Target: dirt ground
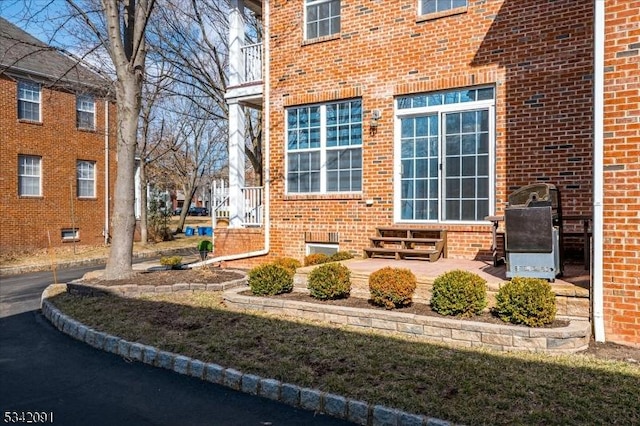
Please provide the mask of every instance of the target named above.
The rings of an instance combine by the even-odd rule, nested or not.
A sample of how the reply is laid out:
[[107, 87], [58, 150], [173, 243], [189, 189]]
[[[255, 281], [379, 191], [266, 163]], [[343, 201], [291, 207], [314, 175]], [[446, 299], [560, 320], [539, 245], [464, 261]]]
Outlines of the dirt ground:
[[[85, 277], [85, 281], [105, 285], [167, 285], [186, 282], [197, 283], [220, 283], [240, 278], [239, 273], [214, 267], [180, 270], [171, 270], [140, 273], [132, 279], [106, 282], [101, 281], [99, 277]], [[640, 348], [634, 348], [613, 343], [597, 343], [592, 340], [588, 349], [579, 353], [587, 356], [591, 356], [604, 359], [622, 361], [634, 364], [640, 364]], [[385, 309], [380, 307], [375, 308], [367, 300], [354, 298], [332, 301], [320, 302], [304, 294], [291, 293], [277, 296], [281, 297], [318, 303], [327, 303], [353, 307], [364, 308]], [[438, 315], [427, 305], [415, 303], [411, 306], [400, 309], [399, 312], [413, 313], [425, 315]], [[471, 318], [471, 320], [477, 320], [485, 322], [501, 322], [501, 320], [494, 318], [487, 314], [480, 317]], [[556, 321], [550, 327], [556, 327], [564, 325], [563, 321]]]

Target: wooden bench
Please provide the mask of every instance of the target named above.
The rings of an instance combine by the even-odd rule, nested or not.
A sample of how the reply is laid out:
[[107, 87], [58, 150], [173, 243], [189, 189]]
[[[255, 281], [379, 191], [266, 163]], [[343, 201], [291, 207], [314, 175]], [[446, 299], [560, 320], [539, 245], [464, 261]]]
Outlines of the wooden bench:
[[392, 227], [380, 227], [376, 228], [376, 236], [370, 238], [371, 246], [364, 249], [365, 256], [369, 258], [374, 257], [391, 257], [397, 259], [426, 259], [432, 262], [436, 261], [441, 257], [447, 257], [446, 230], [438, 229], [432, 229], [413, 227], [405, 227], [396, 226]]

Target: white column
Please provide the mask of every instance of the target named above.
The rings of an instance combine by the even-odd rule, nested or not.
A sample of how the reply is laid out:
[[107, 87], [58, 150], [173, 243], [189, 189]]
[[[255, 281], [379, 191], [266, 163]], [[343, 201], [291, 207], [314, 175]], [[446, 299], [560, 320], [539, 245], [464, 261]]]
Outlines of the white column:
[[241, 105], [235, 102], [229, 104], [229, 210], [230, 217], [229, 220], [229, 227], [241, 227], [244, 220], [244, 197], [241, 189], [245, 186], [245, 155], [244, 151], [245, 139], [245, 116]]
[[[242, 227], [244, 220], [244, 197], [241, 189], [245, 186], [245, 156], [244, 152], [245, 142], [245, 116], [242, 106], [234, 99], [228, 99], [229, 115], [228, 119], [229, 129], [229, 227]], [[231, 9], [229, 17], [229, 86], [241, 84], [244, 80], [244, 60], [241, 48], [244, 44], [244, 0], [231, 0]]]
[[244, 0], [231, 0], [230, 4], [231, 8], [229, 15], [229, 86], [234, 86], [240, 84], [244, 81], [244, 57], [242, 52], [242, 48], [245, 43], [244, 29], [245, 25], [244, 20]]

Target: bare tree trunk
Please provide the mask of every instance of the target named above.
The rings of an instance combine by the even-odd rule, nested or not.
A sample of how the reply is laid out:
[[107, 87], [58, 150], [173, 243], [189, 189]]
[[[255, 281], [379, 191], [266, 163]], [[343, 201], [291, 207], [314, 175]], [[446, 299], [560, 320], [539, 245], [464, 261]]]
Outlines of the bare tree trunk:
[[135, 224], [134, 196], [135, 192], [135, 160], [138, 124], [141, 107], [141, 97], [146, 55], [145, 44], [145, 32], [148, 19], [155, 2], [154, 0], [102, 0], [106, 20], [108, 41], [106, 47], [114, 64], [117, 76], [116, 93], [118, 120], [117, 172], [112, 220], [113, 235], [111, 248], [105, 271], [105, 279], [110, 280], [126, 278], [133, 274], [132, 265]]
[[148, 243], [148, 211], [147, 207], [148, 203], [147, 194], [147, 187], [148, 183], [147, 181], [146, 164], [144, 157], [140, 162], [140, 185], [141, 189], [140, 200], [141, 209], [140, 214], [140, 225], [141, 245], [146, 246]]
[[117, 175], [115, 187], [114, 207], [112, 219], [112, 244], [105, 271], [105, 279], [119, 279], [132, 275], [133, 242], [135, 227], [135, 211], [134, 207], [135, 193], [135, 167], [136, 139], [140, 106], [139, 94], [142, 86], [135, 75], [127, 75], [129, 81], [118, 81], [117, 85], [122, 90], [117, 90], [118, 120], [118, 152]]

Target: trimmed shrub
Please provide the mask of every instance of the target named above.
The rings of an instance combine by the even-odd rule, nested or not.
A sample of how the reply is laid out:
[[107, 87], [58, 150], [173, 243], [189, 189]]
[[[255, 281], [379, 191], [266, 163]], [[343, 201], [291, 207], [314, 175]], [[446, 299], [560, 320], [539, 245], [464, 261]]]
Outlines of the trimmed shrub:
[[514, 277], [511, 281], [504, 283], [500, 288], [496, 296], [496, 307], [492, 310], [496, 315], [504, 321], [516, 324], [523, 324], [533, 327], [543, 326], [554, 321], [556, 313], [556, 300], [550, 284], [546, 280], [535, 278]]
[[431, 306], [433, 310], [443, 315], [452, 315], [466, 317], [474, 315], [482, 311], [487, 305], [487, 282], [477, 274], [471, 272], [460, 270], [453, 270], [439, 276], [434, 280], [431, 302]]
[[160, 259], [160, 263], [161, 265], [171, 267], [172, 269], [177, 267], [181, 265], [182, 260], [182, 256], [169, 256], [167, 257], [161, 257]]
[[401, 268], [386, 267], [372, 273], [369, 278], [369, 286], [371, 299], [374, 304], [386, 307], [388, 309], [410, 305], [417, 285], [417, 281], [415, 276], [409, 269]]
[[338, 261], [351, 259], [354, 257], [350, 252], [344, 251], [339, 251], [330, 256], [329, 262], [330, 261]]
[[287, 257], [281, 257], [283, 258], [279, 258], [275, 259], [273, 263], [277, 265], [282, 266], [289, 270], [293, 273], [295, 274], [295, 272], [298, 268], [302, 266], [300, 262], [296, 259]]
[[329, 257], [325, 254], [321, 253], [315, 253], [313, 254], [307, 255], [304, 259], [304, 265], [306, 266], [317, 265], [325, 263], [329, 261]]
[[293, 291], [293, 275], [290, 270], [282, 266], [271, 263], [267, 263], [256, 267], [249, 271], [248, 282], [253, 294], [261, 296], [274, 295]]
[[347, 298], [349, 296], [351, 288], [350, 275], [350, 270], [345, 266], [338, 263], [328, 263], [319, 266], [311, 271], [308, 280], [308, 286], [311, 296], [320, 300]]

